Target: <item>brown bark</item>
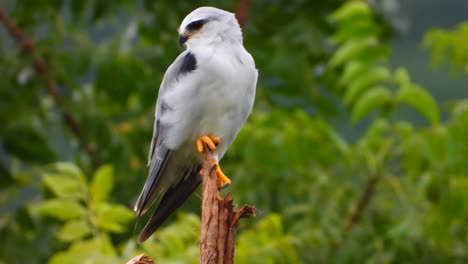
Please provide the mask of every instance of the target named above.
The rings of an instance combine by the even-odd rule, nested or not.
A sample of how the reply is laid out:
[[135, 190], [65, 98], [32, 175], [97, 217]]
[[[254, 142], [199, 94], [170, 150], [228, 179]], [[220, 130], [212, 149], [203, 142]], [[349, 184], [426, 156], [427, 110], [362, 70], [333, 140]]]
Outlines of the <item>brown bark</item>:
[[231, 195], [229, 194], [224, 197], [220, 196], [217, 186], [217, 178], [212, 165], [214, 163], [210, 152], [207, 149], [204, 154], [204, 161], [201, 174], [202, 178], [202, 216], [201, 231], [200, 254], [200, 263], [203, 264], [209, 263], [228, 264], [234, 263], [234, 253], [236, 232], [240, 218], [251, 216], [256, 214], [257, 210], [254, 206], [247, 205], [236, 211], [234, 210]]

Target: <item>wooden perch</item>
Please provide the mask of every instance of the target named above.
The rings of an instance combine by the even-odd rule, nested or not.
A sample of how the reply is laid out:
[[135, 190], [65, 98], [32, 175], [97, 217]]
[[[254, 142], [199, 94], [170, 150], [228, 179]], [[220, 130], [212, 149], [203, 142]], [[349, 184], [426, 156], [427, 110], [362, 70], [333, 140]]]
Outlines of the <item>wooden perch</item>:
[[201, 174], [202, 180], [202, 206], [200, 252], [200, 263], [205, 264], [210, 263], [227, 264], [234, 263], [234, 252], [236, 232], [240, 218], [252, 216], [256, 214], [257, 210], [254, 206], [247, 205], [235, 212], [233, 208], [232, 199], [230, 193], [224, 198], [220, 196], [217, 185], [217, 178], [213, 167], [214, 161], [207, 147], [205, 147], [204, 160]]

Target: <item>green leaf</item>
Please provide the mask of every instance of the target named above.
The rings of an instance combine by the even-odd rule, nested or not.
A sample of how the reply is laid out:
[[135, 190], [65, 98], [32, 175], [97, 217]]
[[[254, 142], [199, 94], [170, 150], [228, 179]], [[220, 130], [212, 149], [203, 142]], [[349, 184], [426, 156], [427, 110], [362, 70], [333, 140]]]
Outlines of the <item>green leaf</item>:
[[349, 61], [345, 66], [344, 71], [338, 82], [341, 86], [346, 86], [355, 79], [359, 76], [365, 73], [369, 68], [369, 64], [364, 63], [360, 61]]
[[366, 52], [371, 48], [377, 46], [378, 42], [376, 38], [372, 37], [368, 37], [363, 39], [353, 39], [348, 41], [341, 45], [330, 60], [329, 64], [331, 68], [335, 68], [357, 57], [362, 53]]
[[37, 205], [39, 213], [43, 215], [48, 216], [62, 220], [68, 220], [75, 219], [86, 216], [86, 209], [79, 203], [73, 200], [67, 199], [49, 199]]
[[409, 137], [414, 133], [414, 129], [413, 125], [409, 122], [405, 121], [398, 121], [395, 125], [395, 129], [402, 139], [405, 139]]
[[413, 107], [417, 110], [423, 115], [433, 124], [439, 123], [440, 118], [439, 114], [439, 110], [436, 102], [429, 92], [420, 86], [415, 84], [408, 84], [400, 87], [397, 93], [397, 99], [399, 103], [404, 103], [409, 105]]
[[389, 79], [391, 75], [390, 71], [386, 67], [380, 66], [376, 66], [371, 68], [367, 71], [365, 75], [359, 76], [359, 78], [355, 79], [346, 90], [344, 97], [344, 103], [349, 106], [355, 101], [358, 96], [371, 87]]
[[386, 119], [381, 118], [377, 118], [376, 120], [371, 123], [366, 132], [366, 134], [365, 139], [370, 140], [378, 138], [382, 138], [384, 133], [390, 129], [389, 121]]
[[43, 176], [43, 182], [53, 193], [59, 197], [64, 198], [71, 198], [80, 200], [84, 200], [86, 195], [86, 185], [83, 179], [75, 177], [70, 175], [52, 174], [47, 174]]
[[373, 14], [372, 13], [369, 7], [365, 2], [361, 1], [352, 1], [343, 5], [338, 9], [334, 12], [333, 12], [329, 18], [330, 22], [334, 23], [341, 22], [345, 21], [358, 16], [369, 17]]
[[65, 242], [69, 242], [77, 240], [79, 240], [90, 234], [91, 234], [91, 229], [88, 222], [84, 219], [79, 219], [77, 220], [72, 220], [67, 222], [62, 228], [58, 234], [58, 239]]
[[78, 166], [72, 163], [68, 162], [57, 162], [53, 164], [53, 168], [54, 168], [59, 172], [62, 174], [69, 175], [83, 180], [84, 182], [85, 178], [84, 174], [82, 171]]
[[104, 235], [100, 235], [91, 239], [83, 241], [78, 241], [72, 244], [67, 250], [59, 252], [52, 256], [49, 260], [49, 264], [63, 264], [61, 263], [74, 264], [89, 263], [93, 264], [104, 263], [120, 263], [116, 256], [116, 251], [110, 240], [108, 236]]
[[422, 43], [422, 47], [427, 50], [427, 49], [431, 49], [430, 63], [433, 67], [441, 63], [444, 59], [447, 48], [450, 44], [452, 42], [448, 36], [447, 33], [440, 29], [429, 29], [424, 35]]
[[113, 205], [105, 203], [102, 203], [98, 205], [96, 212], [96, 225], [101, 228], [105, 230], [118, 233], [123, 232], [126, 224], [135, 218], [133, 211], [132, 211], [126, 207], [119, 205]]
[[331, 128], [326, 131], [327, 135], [328, 133], [329, 138], [335, 145], [338, 150], [340, 150], [341, 154], [344, 156], [348, 156], [348, 155], [350, 152], [350, 147], [349, 145], [343, 137], [332, 128]]
[[108, 198], [112, 190], [114, 181], [113, 172], [113, 167], [109, 165], [104, 165], [99, 168], [95, 173], [93, 179], [91, 183], [90, 190], [91, 199], [94, 204], [105, 202]]
[[468, 22], [464, 22], [457, 25], [455, 29], [451, 30], [433, 29], [427, 31], [422, 44], [423, 48], [430, 49], [431, 55], [431, 65], [434, 67], [448, 59], [453, 70], [458, 71], [467, 71], [468, 51], [466, 43], [466, 39], [468, 38]]
[[462, 116], [466, 113], [468, 112], [468, 99], [464, 99], [462, 100], [458, 100], [460, 101], [456, 102], [452, 110], [452, 113], [455, 118], [458, 118]]
[[350, 39], [361, 39], [366, 37], [375, 36], [380, 36], [382, 32], [382, 29], [379, 24], [372, 20], [372, 19], [360, 17], [354, 17], [349, 19], [344, 23], [337, 24], [336, 30], [332, 36], [331, 41], [333, 43], [342, 43]]
[[281, 237], [283, 234], [282, 220], [280, 215], [276, 214], [271, 214], [261, 220], [258, 224], [258, 229], [263, 232], [268, 233], [269, 237], [273, 238], [276, 237]]
[[351, 117], [351, 123], [355, 123], [362, 119], [366, 115], [377, 108], [390, 103], [392, 100], [392, 96], [391, 91], [387, 88], [382, 86], [378, 86], [369, 90], [361, 96], [354, 106], [352, 110]]
[[[255, 230], [251, 230], [243, 232], [239, 235], [236, 250], [236, 262], [241, 263], [301, 263], [296, 247], [298, 239], [284, 233], [282, 220], [280, 215], [276, 214], [267, 215], [257, 223]], [[261, 260], [259, 261], [252, 261], [252, 259]]]
[[399, 85], [402, 86], [411, 83], [411, 81], [407, 69], [400, 67], [396, 69], [394, 73], [394, 78]]

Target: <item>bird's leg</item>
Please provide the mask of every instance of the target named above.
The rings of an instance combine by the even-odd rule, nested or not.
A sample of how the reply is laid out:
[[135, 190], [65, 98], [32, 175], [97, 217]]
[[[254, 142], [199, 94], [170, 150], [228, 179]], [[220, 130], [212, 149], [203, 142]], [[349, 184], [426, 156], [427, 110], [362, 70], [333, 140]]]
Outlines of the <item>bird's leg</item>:
[[[201, 136], [197, 141], [197, 148], [198, 152], [202, 153], [205, 151], [205, 147], [207, 147], [209, 151], [211, 151], [215, 150], [220, 141], [219, 137], [209, 136]], [[231, 181], [222, 171], [218, 163], [219, 162], [213, 161], [212, 165], [214, 170], [217, 177], [217, 185], [219, 189], [226, 188], [229, 184], [230, 186]]]

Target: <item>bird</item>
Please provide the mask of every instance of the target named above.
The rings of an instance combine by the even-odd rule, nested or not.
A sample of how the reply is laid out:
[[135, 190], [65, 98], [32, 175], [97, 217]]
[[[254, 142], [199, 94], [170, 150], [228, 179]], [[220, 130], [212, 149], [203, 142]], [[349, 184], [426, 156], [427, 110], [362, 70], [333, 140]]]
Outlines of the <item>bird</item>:
[[241, 28], [234, 14], [214, 7], [201, 7], [194, 10], [184, 18], [178, 29], [178, 42], [185, 49], [167, 69], [159, 89], [156, 105], [153, 133], [148, 156], [148, 176], [134, 208], [136, 215], [140, 218], [154, 203], [156, 208], [140, 234], [138, 241], [141, 243], [148, 239], [165, 221], [169, 216], [185, 202], [201, 183], [200, 172], [203, 160], [203, 153], [207, 147], [213, 158], [218, 188], [226, 187], [232, 182], [221, 170], [219, 162], [231, 145], [250, 114], [254, 103], [258, 73], [253, 57], [244, 47]]

